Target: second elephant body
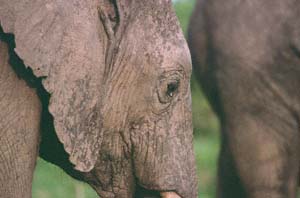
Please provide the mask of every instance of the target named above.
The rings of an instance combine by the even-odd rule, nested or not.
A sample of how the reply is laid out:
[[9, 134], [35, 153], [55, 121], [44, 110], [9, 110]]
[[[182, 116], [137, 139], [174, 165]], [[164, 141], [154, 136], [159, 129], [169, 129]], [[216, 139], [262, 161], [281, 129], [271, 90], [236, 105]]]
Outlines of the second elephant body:
[[225, 3], [220, 0], [198, 0], [196, 8], [192, 16], [189, 31], [189, 42], [195, 71], [204, 91], [221, 123], [222, 139], [218, 175], [218, 197], [223, 198], [243, 197], [256, 198], [291, 198], [296, 197], [296, 190], [299, 178], [300, 136], [299, 126], [300, 106], [300, 30], [299, 15], [300, 5], [299, 1], [293, 0], [282, 1], [278, 0], [262, 0], [244, 1], [230, 0]]

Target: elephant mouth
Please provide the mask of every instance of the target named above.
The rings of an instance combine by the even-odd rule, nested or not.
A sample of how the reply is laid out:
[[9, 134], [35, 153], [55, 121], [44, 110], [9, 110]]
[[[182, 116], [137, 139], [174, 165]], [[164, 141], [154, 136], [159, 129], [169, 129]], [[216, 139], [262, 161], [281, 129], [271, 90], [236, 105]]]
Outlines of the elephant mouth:
[[143, 187], [137, 184], [134, 196], [134, 198], [181, 198], [178, 194], [173, 191], [166, 191], [150, 190]]
[[161, 198], [160, 193], [159, 191], [151, 190], [145, 188], [139, 185], [137, 185], [136, 188], [134, 196], [136, 198]]
[[[177, 194], [174, 190], [156, 190], [150, 189], [146, 187], [146, 188], [142, 186], [137, 183], [135, 183], [134, 192], [131, 191], [131, 193], [130, 193], [130, 189], [126, 189], [123, 191], [116, 193], [118, 194], [113, 194], [116, 192], [108, 191], [107, 191], [102, 188], [100, 183], [93, 181], [89, 180], [90, 182], [89, 183], [96, 191], [100, 197], [104, 197], [108, 198], [115, 197], [130, 198], [128, 197], [135, 198], [183, 198]], [[128, 192], [126, 191], [129, 190]]]

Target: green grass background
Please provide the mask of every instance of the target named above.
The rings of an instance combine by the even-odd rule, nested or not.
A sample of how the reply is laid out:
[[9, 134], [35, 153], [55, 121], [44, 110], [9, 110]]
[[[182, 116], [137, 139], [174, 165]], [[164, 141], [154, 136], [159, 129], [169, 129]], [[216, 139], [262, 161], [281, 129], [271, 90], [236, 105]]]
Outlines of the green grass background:
[[[193, 114], [193, 119], [195, 139], [194, 145], [197, 163], [199, 183], [199, 197], [204, 198], [211, 198], [215, 196], [216, 176], [216, 161], [219, 148], [218, 127], [218, 123], [216, 118], [209, 106], [198, 85], [193, 78], [191, 84], [192, 82]], [[33, 188], [33, 198], [94, 198], [98, 197], [94, 191], [87, 185], [71, 178], [67, 175], [59, 168], [44, 161], [39, 158], [34, 177]], [[187, 30], [189, 18], [194, 6], [194, 0], [178, 0], [174, 2], [174, 6], [184, 32]]]

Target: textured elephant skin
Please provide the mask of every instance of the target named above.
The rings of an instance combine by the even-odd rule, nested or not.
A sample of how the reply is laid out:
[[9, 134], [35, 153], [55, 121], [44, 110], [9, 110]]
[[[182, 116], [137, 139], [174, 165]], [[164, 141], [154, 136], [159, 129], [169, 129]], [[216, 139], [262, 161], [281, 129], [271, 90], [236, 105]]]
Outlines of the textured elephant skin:
[[90, 184], [101, 197], [106, 198], [116, 197], [121, 198], [139, 197], [197, 198], [197, 182], [195, 162], [192, 142], [193, 138], [191, 118], [191, 97], [190, 88], [191, 62], [188, 48], [170, 0], [124, 0], [120, 1], [108, 0], [68, 0], [0, 0], [0, 150], [0, 198], [31, 198], [32, 177], [37, 155], [60, 167], [72, 177]]
[[212, 107], [218, 116], [221, 124], [221, 150], [219, 159], [218, 178], [218, 190], [217, 197], [222, 198], [244, 197], [255, 198], [295, 198], [299, 177], [300, 133], [299, 135], [300, 85], [300, 2], [296, 0], [253, 0], [249, 1], [229, 0], [225, 2], [221, 0], [198, 0], [190, 21], [188, 41], [192, 57], [194, 71]]

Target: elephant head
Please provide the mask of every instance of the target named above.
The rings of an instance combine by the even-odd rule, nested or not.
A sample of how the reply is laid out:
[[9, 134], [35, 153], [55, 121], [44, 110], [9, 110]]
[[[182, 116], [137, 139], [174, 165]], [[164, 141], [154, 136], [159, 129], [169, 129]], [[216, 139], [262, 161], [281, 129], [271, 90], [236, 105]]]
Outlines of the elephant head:
[[191, 71], [191, 63], [188, 49], [171, 4], [171, 0], [75, 0], [71, 1], [55, 0], [0, 0], [0, 22], [5, 32], [14, 34], [16, 46], [15, 50], [26, 66], [30, 67], [36, 77], [43, 77], [43, 86], [50, 95], [49, 111], [53, 117], [53, 123], [58, 138], [63, 145], [70, 161], [83, 177], [98, 193], [102, 197], [144, 197], [144, 192], [175, 192], [182, 197], [190, 198], [198, 196], [192, 140], [190, 79]]

